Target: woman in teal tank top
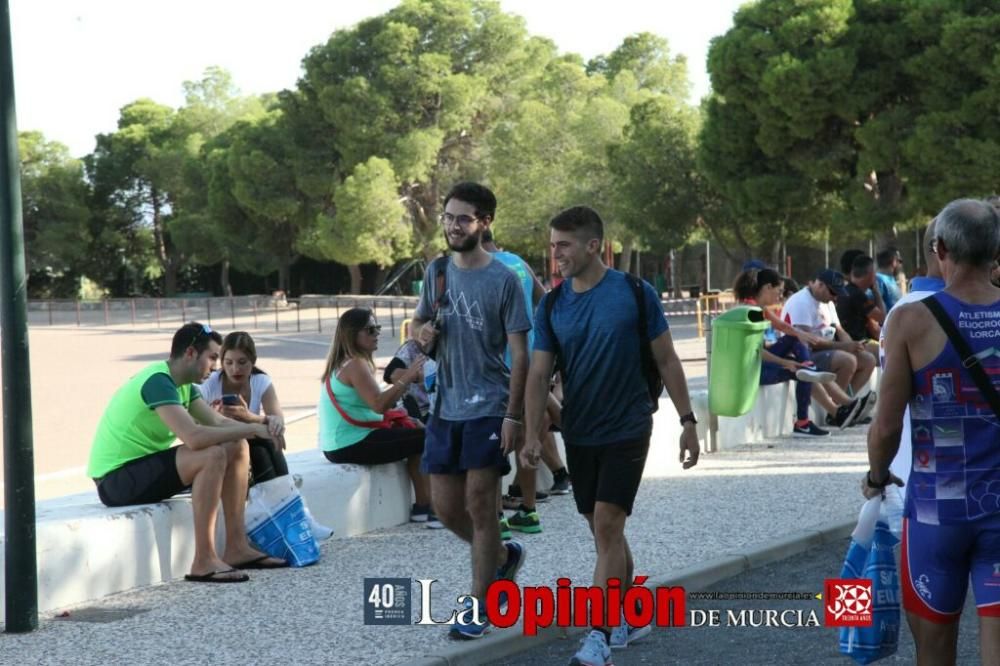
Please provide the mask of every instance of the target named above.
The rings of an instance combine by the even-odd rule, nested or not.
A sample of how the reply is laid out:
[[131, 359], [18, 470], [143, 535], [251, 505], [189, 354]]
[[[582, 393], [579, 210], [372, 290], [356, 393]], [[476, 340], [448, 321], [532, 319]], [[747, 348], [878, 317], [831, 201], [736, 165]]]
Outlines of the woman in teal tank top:
[[408, 391], [409, 385], [420, 378], [424, 359], [418, 357], [391, 386], [382, 391], [376, 380], [373, 356], [378, 347], [380, 329], [371, 310], [364, 308], [352, 308], [341, 315], [326, 362], [318, 404], [319, 436], [320, 447], [330, 462], [340, 464], [378, 465], [405, 460], [414, 491], [414, 503], [410, 513], [413, 522], [426, 522], [431, 518], [428, 478], [419, 470], [424, 443], [423, 427], [403, 428], [375, 428], [370, 423], [382, 421], [384, 413], [395, 406]]

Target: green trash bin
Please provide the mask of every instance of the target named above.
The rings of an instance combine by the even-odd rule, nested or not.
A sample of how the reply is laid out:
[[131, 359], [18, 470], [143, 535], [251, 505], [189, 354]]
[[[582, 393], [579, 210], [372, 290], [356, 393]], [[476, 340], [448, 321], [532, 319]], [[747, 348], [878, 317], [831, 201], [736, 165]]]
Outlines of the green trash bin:
[[761, 352], [764, 332], [768, 325], [761, 308], [754, 306], [738, 306], [714, 318], [711, 323], [711, 367], [709, 381], [709, 408], [711, 413], [722, 416], [739, 416], [749, 412], [753, 405], [758, 391], [761, 365]]
[[412, 295], [419, 296], [421, 293], [423, 285], [423, 280], [413, 280], [411, 287]]

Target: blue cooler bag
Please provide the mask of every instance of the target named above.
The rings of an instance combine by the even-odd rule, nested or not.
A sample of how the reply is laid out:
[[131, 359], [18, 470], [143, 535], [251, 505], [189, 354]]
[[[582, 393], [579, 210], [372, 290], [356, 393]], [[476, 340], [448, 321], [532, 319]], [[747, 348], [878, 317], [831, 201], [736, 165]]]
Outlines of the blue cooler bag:
[[319, 549], [306, 517], [304, 505], [290, 474], [257, 484], [250, 488], [249, 497], [246, 513], [246, 526], [249, 539], [263, 552], [271, 556], [287, 560], [291, 566], [301, 567], [313, 564], [319, 560]]
[[900, 586], [894, 551], [899, 541], [891, 532], [885, 516], [880, 516], [882, 501], [879, 496], [869, 500], [863, 507], [847, 553], [840, 577], [847, 579], [870, 579], [872, 583], [871, 609], [873, 621], [871, 626], [851, 627], [841, 627], [839, 631], [839, 651], [861, 664], [868, 664], [897, 653], [900, 625]]

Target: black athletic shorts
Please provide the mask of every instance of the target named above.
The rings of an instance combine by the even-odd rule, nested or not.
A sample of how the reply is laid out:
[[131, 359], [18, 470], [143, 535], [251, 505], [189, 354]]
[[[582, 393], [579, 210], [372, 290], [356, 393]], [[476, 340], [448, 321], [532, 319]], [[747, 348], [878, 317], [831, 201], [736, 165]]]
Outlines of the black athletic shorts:
[[179, 447], [175, 447], [134, 460], [110, 472], [101, 479], [96, 481], [99, 497], [105, 505], [111, 507], [155, 503], [176, 495], [189, 487], [181, 481], [176, 463], [177, 452]]
[[627, 515], [631, 515], [633, 505], [641, 480], [649, 448], [650, 433], [637, 439], [605, 445], [565, 445], [567, 464], [578, 512], [582, 514], [592, 514], [598, 501], [617, 505], [624, 509]]

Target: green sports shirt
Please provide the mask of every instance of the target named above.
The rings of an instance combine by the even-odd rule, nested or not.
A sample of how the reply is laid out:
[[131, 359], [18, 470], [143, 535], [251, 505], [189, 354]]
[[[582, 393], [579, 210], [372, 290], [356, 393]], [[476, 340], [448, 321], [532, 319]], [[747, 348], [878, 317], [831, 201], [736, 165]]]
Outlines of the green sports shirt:
[[166, 361], [160, 361], [144, 368], [116, 392], [105, 411], [99, 424], [92, 444], [87, 471], [88, 476], [98, 479], [129, 462], [171, 448], [177, 436], [169, 429], [156, 412], [156, 408], [165, 405], [181, 405], [188, 410], [193, 402], [201, 397], [197, 389], [191, 383], [177, 387], [172, 378]]

